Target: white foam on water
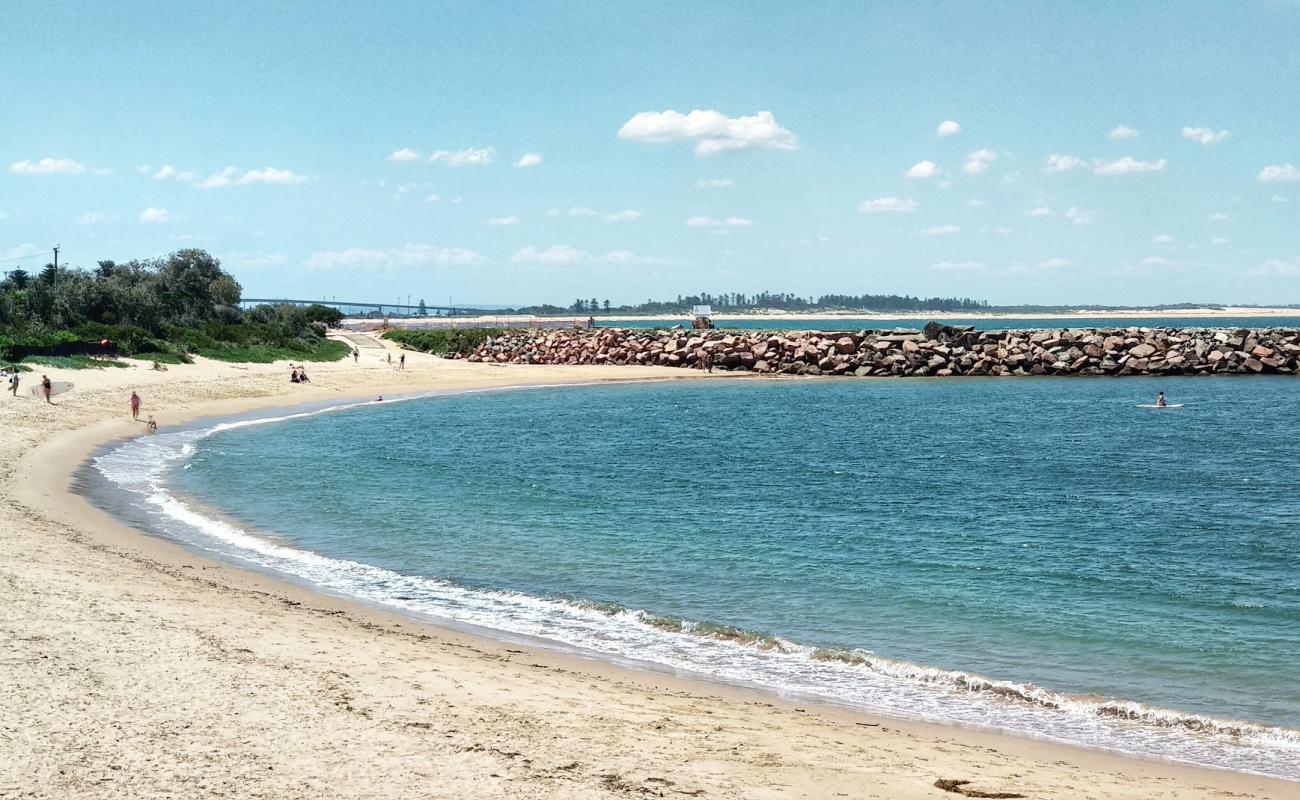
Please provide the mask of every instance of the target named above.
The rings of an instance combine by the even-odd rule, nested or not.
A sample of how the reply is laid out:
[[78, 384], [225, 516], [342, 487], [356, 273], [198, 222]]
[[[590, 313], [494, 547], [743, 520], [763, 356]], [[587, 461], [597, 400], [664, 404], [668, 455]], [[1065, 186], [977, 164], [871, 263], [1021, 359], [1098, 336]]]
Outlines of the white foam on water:
[[831, 651], [696, 621], [664, 618], [647, 611], [573, 602], [508, 591], [473, 589], [434, 577], [403, 574], [278, 543], [265, 533], [247, 529], [170, 493], [164, 481], [168, 472], [196, 454], [199, 440], [220, 432], [372, 405], [367, 402], [230, 422], [134, 439], [93, 458], [92, 465], [107, 479], [136, 498], [161, 531], [193, 546], [304, 581], [321, 589], [435, 621], [447, 621], [550, 643], [625, 662], [634, 662], [889, 716], [993, 729], [1041, 739], [1112, 750], [1135, 755], [1300, 780], [1300, 731], [1158, 708], [1131, 701], [1070, 695], [1037, 686], [884, 658], [864, 650]]

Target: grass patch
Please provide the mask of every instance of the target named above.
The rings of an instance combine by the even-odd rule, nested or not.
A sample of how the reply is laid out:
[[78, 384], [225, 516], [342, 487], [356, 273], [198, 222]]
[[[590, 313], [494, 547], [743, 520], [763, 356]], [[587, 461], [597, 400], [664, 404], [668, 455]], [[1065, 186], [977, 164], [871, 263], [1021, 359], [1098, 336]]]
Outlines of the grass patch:
[[77, 356], [30, 356], [24, 359], [24, 364], [33, 364], [56, 368], [77, 370], [84, 369], [125, 368], [129, 365], [113, 359], [102, 359], [79, 355]]
[[327, 362], [340, 360], [351, 353], [351, 348], [342, 342], [323, 340], [319, 343], [312, 345], [303, 344], [299, 347], [286, 347], [257, 344], [218, 343], [214, 346], [197, 349], [195, 353], [202, 357], [225, 362], [254, 363], [268, 363], [279, 361]]
[[413, 350], [443, 355], [454, 353], [461, 355], [467, 355], [488, 339], [505, 333], [505, 329], [487, 328], [468, 328], [464, 329], [405, 330], [397, 329], [387, 331], [383, 336]]
[[131, 358], [143, 361], [155, 362], [163, 364], [187, 364], [192, 363], [192, 359], [185, 355], [168, 352], [144, 352], [129, 356]]

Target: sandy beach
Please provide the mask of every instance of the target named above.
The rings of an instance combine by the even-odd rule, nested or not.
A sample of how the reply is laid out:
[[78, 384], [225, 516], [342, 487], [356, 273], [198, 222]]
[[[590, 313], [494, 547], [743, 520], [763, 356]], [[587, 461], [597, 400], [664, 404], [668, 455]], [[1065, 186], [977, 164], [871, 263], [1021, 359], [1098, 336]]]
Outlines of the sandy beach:
[[387, 364], [388, 345], [362, 337], [361, 361], [310, 365], [311, 386], [290, 384], [287, 364], [237, 365], [206, 361], [155, 372], [140, 362], [129, 369], [44, 371], [76, 386], [49, 405], [28, 394], [43, 372], [24, 373], [19, 397], [0, 396], [0, 487], [7, 505], [0, 527], [0, 698], [0, 798], [450, 798], [471, 797], [939, 798], [964, 796], [936, 786], [937, 781], [970, 781], [954, 788], [986, 797], [1071, 798], [1282, 798], [1296, 795], [1295, 783], [1137, 759], [983, 732], [864, 716], [738, 689], [437, 628], [231, 567], [123, 525], [68, 490], [74, 471], [98, 445], [145, 431], [128, 416], [127, 397], [135, 389], [163, 427], [198, 418], [335, 400], [520, 385], [685, 377], [682, 370], [641, 367], [499, 367], [407, 353], [405, 373]]

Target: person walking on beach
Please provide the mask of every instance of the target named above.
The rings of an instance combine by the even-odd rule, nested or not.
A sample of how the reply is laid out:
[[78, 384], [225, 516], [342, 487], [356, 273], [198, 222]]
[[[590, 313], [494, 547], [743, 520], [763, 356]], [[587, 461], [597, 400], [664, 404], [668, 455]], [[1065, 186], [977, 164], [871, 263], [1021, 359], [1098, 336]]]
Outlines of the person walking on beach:
[[19, 374], [15, 366], [14, 371], [9, 380], [11, 390], [11, 394], [16, 398], [19, 386]]
[[359, 363], [359, 351], [355, 346], [352, 350], [352, 354], [354, 358], [354, 364]]
[[52, 384], [47, 375], [42, 375], [42, 391], [47, 403], [52, 404]]
[[405, 353], [401, 353], [399, 357], [399, 371], [404, 371], [405, 357]]
[[132, 391], [130, 398], [130, 408], [133, 420], [138, 421], [141, 402], [141, 399], [136, 391]]

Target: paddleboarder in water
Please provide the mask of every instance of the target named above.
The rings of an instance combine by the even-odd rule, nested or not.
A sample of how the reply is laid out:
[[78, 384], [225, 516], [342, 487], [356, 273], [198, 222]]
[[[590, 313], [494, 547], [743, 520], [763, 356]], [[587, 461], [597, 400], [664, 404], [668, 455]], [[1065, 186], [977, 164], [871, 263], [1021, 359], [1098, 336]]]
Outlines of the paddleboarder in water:
[[1163, 391], [1159, 391], [1157, 396], [1155, 404], [1157, 408], [1163, 408], [1167, 407], [1165, 396]]

